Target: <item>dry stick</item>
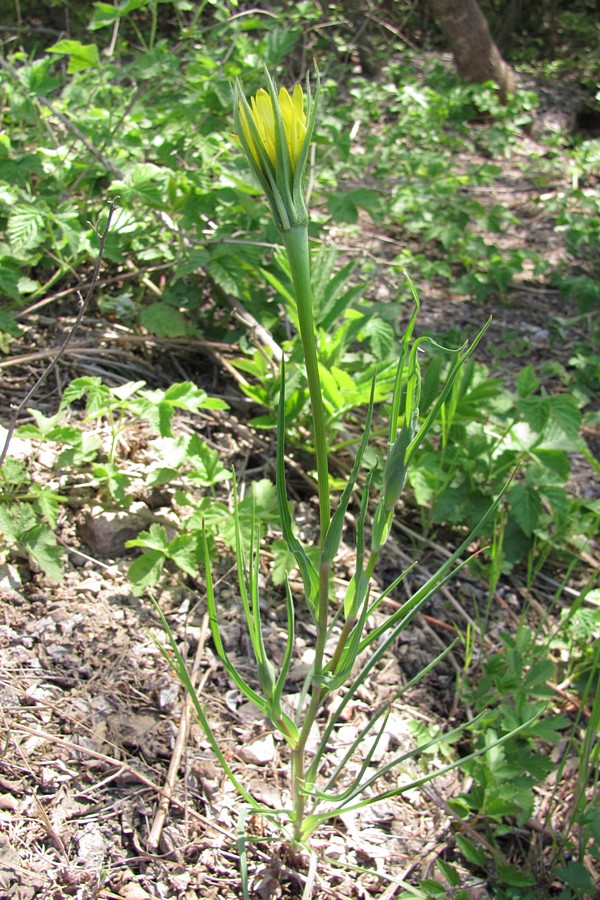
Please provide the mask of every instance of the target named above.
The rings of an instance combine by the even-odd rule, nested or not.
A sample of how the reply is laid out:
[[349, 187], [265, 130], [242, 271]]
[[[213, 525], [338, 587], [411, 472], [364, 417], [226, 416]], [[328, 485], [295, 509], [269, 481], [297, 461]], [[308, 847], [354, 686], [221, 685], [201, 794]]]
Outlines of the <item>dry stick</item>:
[[52, 361], [28, 392], [25, 397], [14, 411], [10, 421], [4, 445], [0, 457], [0, 466], [5, 462], [10, 442], [14, 433], [19, 416], [34, 395], [55, 368], [66, 350], [82, 319], [91, 300], [98, 277], [103, 256], [104, 248], [114, 210], [114, 203], [110, 202], [109, 211], [105, 228], [99, 239], [98, 257], [95, 265], [91, 282], [84, 298], [79, 293], [80, 303], [80, 308], [74, 323]]
[[[77, 287], [71, 287], [57, 292], [40, 300], [35, 301], [28, 306], [20, 310], [16, 311], [13, 315], [15, 319], [19, 320], [28, 316], [47, 305], [72, 294], [79, 290], [87, 289], [89, 285], [80, 285]], [[130, 272], [122, 272], [115, 276], [105, 278], [97, 282], [98, 286], [106, 287], [112, 284], [117, 284], [127, 280], [131, 280], [137, 277], [141, 274], [147, 274], [170, 268], [174, 264], [171, 262], [160, 264], [161, 265], [141, 267]]]
[[[190, 695], [186, 693], [178, 732], [166, 779], [159, 804], [146, 844], [148, 851], [153, 854], [158, 848], [163, 827], [167, 816], [170, 803], [173, 794], [174, 786], [187, 738], [192, 708], [192, 701]], [[206, 612], [203, 619], [196, 653], [190, 678], [193, 686], [197, 677], [208, 631], [209, 617]], [[203, 675], [197, 689], [197, 693], [201, 692], [212, 670], [210, 667]]]
[[[98, 342], [109, 340], [116, 344], [140, 344], [160, 349], [171, 348], [187, 350], [198, 348], [211, 351], [215, 348], [229, 351], [237, 349], [234, 345], [195, 339], [188, 339], [184, 341], [178, 341], [171, 339], [163, 339], [148, 335], [119, 335], [105, 332], [95, 334], [96, 343], [92, 344], [88, 342], [72, 344], [64, 352], [68, 355], [99, 353]], [[34, 362], [52, 356], [55, 351], [51, 349], [22, 354], [0, 361], [0, 369], [8, 368]], [[127, 351], [117, 349], [108, 351], [114, 355], [124, 355]]]

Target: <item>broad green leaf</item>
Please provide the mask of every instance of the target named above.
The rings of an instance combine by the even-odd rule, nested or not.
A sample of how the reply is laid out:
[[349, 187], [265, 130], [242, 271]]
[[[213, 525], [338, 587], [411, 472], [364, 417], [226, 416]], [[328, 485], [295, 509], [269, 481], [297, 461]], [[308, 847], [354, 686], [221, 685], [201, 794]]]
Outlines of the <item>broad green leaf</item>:
[[119, 19], [127, 15], [131, 12], [147, 5], [148, 0], [125, 0], [121, 4], [112, 5], [104, 2], [98, 2], [94, 3], [94, 12], [91, 20], [88, 26], [89, 30], [95, 30], [112, 25]]
[[128, 576], [136, 593], [142, 593], [148, 588], [154, 587], [158, 583], [164, 565], [165, 557], [164, 553], [160, 550], [155, 549], [147, 552], [136, 558], [129, 567], [128, 572]]
[[25, 533], [21, 539], [24, 546], [49, 580], [56, 582], [60, 581], [62, 574], [62, 566], [63, 550], [57, 545], [55, 537], [48, 525], [44, 523], [38, 525]]
[[[5, 294], [11, 299], [15, 301], [19, 301], [21, 296], [18, 285], [21, 274], [21, 270], [18, 264], [12, 260], [2, 256], [0, 259], [0, 292]], [[7, 316], [1, 325], [5, 330], [10, 330], [12, 320], [4, 310], [3, 313]]]
[[69, 60], [67, 70], [67, 74], [73, 74], [94, 67], [98, 67], [100, 63], [98, 49], [95, 44], [83, 44], [76, 40], [64, 39], [48, 48], [46, 52], [62, 55], [69, 55]]
[[129, 548], [134, 547], [143, 547], [158, 551], [164, 556], [167, 551], [169, 544], [169, 539], [165, 527], [157, 523], [152, 523], [148, 531], [143, 531], [139, 533], [137, 538], [127, 541], [125, 546]]
[[150, 333], [160, 337], [181, 337], [187, 334], [188, 328], [188, 324], [184, 315], [176, 308], [164, 302], [157, 302], [143, 308], [140, 314], [140, 322]]
[[176, 537], [169, 544], [167, 550], [168, 558], [174, 561], [179, 568], [192, 577], [197, 577], [198, 571], [199, 536], [196, 534], [184, 534]]
[[392, 351], [397, 342], [395, 332], [392, 326], [377, 316], [373, 316], [369, 321], [366, 331], [370, 338], [372, 351], [377, 361], [381, 362], [389, 358]]
[[35, 528], [38, 522], [38, 518], [33, 509], [29, 504], [22, 503], [0, 504], [0, 532], [10, 544], [19, 542], [27, 532]]
[[124, 503], [126, 499], [125, 489], [130, 485], [130, 480], [128, 476], [115, 465], [107, 463], [93, 465], [92, 470], [93, 475], [102, 483], [104, 483], [112, 498], [120, 503]]
[[510, 507], [510, 511], [526, 536], [531, 535], [537, 524], [541, 509], [541, 503], [539, 495], [536, 490], [525, 484], [521, 483], [512, 487], [509, 491], [507, 497]]
[[580, 861], [572, 860], [563, 867], [556, 867], [554, 871], [568, 886], [580, 892], [586, 892], [586, 895], [592, 896], [597, 888], [589, 872]]
[[[0, 483], [4, 485], [20, 485], [28, 478], [25, 461], [16, 459], [10, 456], [8, 456], [0, 468]], [[7, 431], [0, 425], [0, 446], [3, 446], [6, 439]]]
[[271, 546], [271, 549], [275, 555], [273, 565], [271, 571], [271, 579], [274, 585], [278, 586], [285, 583], [286, 578], [296, 567], [296, 559], [284, 540], [275, 540]]
[[52, 528], [56, 527], [58, 517], [61, 505], [67, 501], [67, 497], [59, 494], [47, 486], [42, 486], [32, 485], [33, 492], [36, 497], [38, 505], [43, 516]]
[[43, 213], [34, 206], [21, 204], [13, 208], [8, 220], [7, 233], [11, 246], [18, 252], [34, 250], [44, 239], [44, 229], [45, 223]]
[[381, 200], [379, 195], [376, 191], [365, 188], [359, 188], [346, 191], [339, 191], [328, 198], [328, 208], [335, 222], [352, 224], [358, 221], [358, 207], [365, 209], [373, 219], [377, 219], [381, 211]]
[[528, 365], [520, 371], [517, 380], [517, 390], [520, 397], [523, 398], [533, 394], [538, 388], [540, 383], [535, 374], [532, 366]]
[[550, 744], [556, 745], [562, 737], [561, 733], [572, 724], [568, 718], [556, 715], [551, 717], [539, 720], [531, 725], [531, 733], [542, 740]]
[[462, 835], [458, 834], [456, 837], [456, 842], [459, 849], [464, 858], [469, 862], [481, 868], [485, 868], [486, 860], [486, 854], [482, 847], [474, 844], [471, 840]]
[[451, 887], [458, 887], [460, 883], [460, 875], [455, 866], [443, 860], [438, 858], [436, 864], [442, 874], [447, 880]]
[[565, 435], [574, 440], [578, 439], [581, 422], [581, 414], [577, 406], [576, 400], [571, 394], [556, 394], [550, 398], [550, 417], [552, 421]]

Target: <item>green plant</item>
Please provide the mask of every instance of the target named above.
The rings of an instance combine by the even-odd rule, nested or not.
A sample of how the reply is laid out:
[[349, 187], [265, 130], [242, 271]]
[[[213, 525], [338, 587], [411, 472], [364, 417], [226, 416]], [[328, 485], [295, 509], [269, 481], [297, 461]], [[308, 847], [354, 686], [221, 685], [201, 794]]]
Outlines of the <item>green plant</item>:
[[[394, 328], [386, 321], [384, 309], [378, 309], [363, 299], [364, 284], [348, 284], [356, 266], [351, 262], [335, 271], [338, 254], [335, 247], [322, 247], [311, 256], [311, 285], [326, 429], [332, 449], [344, 442], [338, 434], [356, 420], [355, 411], [369, 404], [375, 367], [377, 374], [374, 402], [381, 402], [391, 393], [396, 373], [395, 347], [396, 339]], [[280, 345], [287, 358], [285, 396], [288, 441], [307, 450], [313, 450], [306, 443], [306, 431], [309, 424], [309, 393], [303, 365], [304, 355], [300, 333], [298, 312], [289, 264], [286, 257], [280, 253], [275, 255], [277, 270], [263, 269], [262, 274], [276, 291], [294, 334]], [[277, 422], [277, 407], [281, 390], [280, 373], [263, 351], [255, 350], [251, 356], [235, 360], [233, 366], [252, 379], [241, 381], [241, 387], [245, 394], [268, 411], [252, 419], [250, 424], [264, 428], [274, 428]]]
[[[286, 578], [287, 640], [278, 672], [267, 653], [259, 590], [260, 533], [253, 504], [249, 544], [242, 539], [241, 505], [234, 491], [235, 550], [241, 611], [248, 633], [255, 666], [254, 677], [249, 679], [228, 654], [222, 641], [206, 531], [203, 537], [207, 603], [214, 646], [232, 681], [282, 736], [289, 747], [291, 808], [273, 811], [258, 804], [223, 754], [192, 685], [176, 640], [158, 607], [170, 643], [162, 650], [192, 697], [198, 717], [224, 770], [250, 808], [274, 820], [296, 847], [306, 847], [315, 828], [345, 811], [357, 809], [405, 791], [408, 786], [378, 789], [380, 779], [414, 755], [411, 751], [378, 768], [372, 768], [373, 756], [389, 715], [389, 702], [378, 708], [332, 772], [323, 773], [324, 756], [343, 711], [384, 654], [435, 591], [462, 565], [461, 556], [476, 532], [472, 532], [429, 579], [398, 610], [375, 627], [371, 620], [383, 601], [407, 573], [400, 574], [382, 593], [372, 596], [371, 578], [391, 530], [396, 504], [403, 491], [407, 472], [420, 447], [447, 403], [485, 329], [469, 344], [456, 351], [440, 390], [421, 420], [418, 413], [422, 392], [419, 352], [432, 339], [412, 337], [419, 306], [415, 295], [415, 309], [401, 342], [390, 407], [387, 448], [383, 459], [362, 472], [373, 421], [376, 375], [373, 379], [363, 432], [353, 466], [332, 514], [330, 503], [328, 436], [311, 286], [307, 215], [302, 192], [302, 176], [315, 119], [320, 91], [309, 104], [308, 120], [302, 108], [302, 92], [296, 87], [292, 99], [283, 88], [278, 94], [267, 75], [268, 91], [260, 91], [250, 107], [238, 89], [234, 109], [237, 133], [248, 160], [267, 196], [287, 253], [311, 403], [312, 437], [317, 466], [319, 533], [313, 545], [305, 545], [296, 534], [287, 496], [284, 457], [286, 438], [286, 367], [282, 364], [277, 429], [277, 498], [284, 545], [302, 577], [304, 604], [314, 623], [314, 655], [296, 711], [290, 715], [283, 703], [285, 683], [294, 653], [297, 600]], [[358, 509], [356, 524], [356, 568], [341, 605], [334, 605], [329, 582], [345, 527], [346, 514], [356, 493]], [[340, 690], [340, 703], [329, 715], [315, 751], [309, 755], [306, 744], [328, 697]], [[454, 732], [429, 739], [418, 748], [420, 753], [455, 737]], [[154, 531], [155, 552], [173, 554], [164, 534]], [[508, 732], [474, 753], [485, 755], [515, 734]], [[346, 769], [360, 746], [369, 748], [352, 775]], [[525, 712], [514, 733], [532, 725]], [[356, 658], [368, 650], [367, 660], [355, 668]], [[429, 780], [433, 773], [412, 780], [412, 786]], [[370, 529], [366, 518], [372, 502], [374, 507]]]
[[[593, 888], [593, 883], [585, 864], [586, 859], [597, 858], [597, 816], [586, 814], [586, 792], [594, 781], [593, 770], [598, 754], [597, 728], [600, 711], [599, 663], [598, 647], [588, 644], [597, 627], [597, 615], [581, 608], [586, 592], [582, 592], [575, 607], [580, 613], [564, 610], [562, 625], [551, 639], [521, 624], [515, 636], [502, 633], [498, 649], [482, 661], [480, 671], [471, 674], [466, 683], [466, 698], [479, 716], [472, 731], [469, 748], [495, 744], [492, 751], [465, 763], [463, 769], [473, 780], [470, 790], [449, 803], [462, 822], [476, 827], [461, 830], [457, 837], [457, 846], [466, 860], [478, 870], [492, 870], [500, 886], [499, 896], [529, 897], [534, 887], [543, 892], [557, 877], [571, 892], [565, 896], [586, 897]], [[548, 776], [556, 777], [558, 784], [567, 759], [577, 747], [575, 736], [580, 723], [560, 713], [560, 695], [555, 688], [558, 673], [555, 650], [568, 645], [580, 674], [582, 709], [589, 704], [591, 712], [585, 731], [589, 736], [581, 747], [578, 756], [579, 773], [568, 826], [564, 833], [555, 836], [549, 862], [519, 851], [518, 842], [512, 840], [513, 833], [533, 816], [539, 790], [552, 790], [547, 785]], [[569, 748], [558, 767], [544, 748], [557, 745], [562, 738]], [[510, 734], [510, 738], [497, 747], [498, 737]], [[480, 842], [473, 840], [473, 833], [480, 835]]]
[[6, 548], [27, 555], [50, 579], [59, 581], [62, 570], [62, 550], [57, 544], [54, 533], [61, 505], [66, 498], [48, 485], [40, 486], [31, 480], [26, 462], [9, 456], [0, 468], [0, 536]]
[[[499, 379], [490, 377], [486, 367], [470, 360], [442, 408], [439, 422], [417, 453], [417, 464], [409, 473], [409, 481], [422, 512], [423, 523], [429, 528], [442, 523], [474, 525], [492, 499], [502, 488], [511, 472], [519, 466], [519, 475], [507, 493], [502, 515], [489, 526], [486, 536], [496, 535], [496, 554], [500, 554], [504, 571], [523, 559], [527, 560], [530, 584], [551, 551], [578, 553], [595, 535], [596, 500], [571, 497], [566, 486], [570, 470], [569, 454], [575, 445], [587, 454], [586, 444], [580, 434], [581, 416], [575, 397], [569, 394], [549, 395], [541, 385], [531, 366], [524, 367], [518, 375], [515, 395], [509, 395]], [[445, 376], [443, 357], [435, 356], [426, 369], [421, 408], [425, 412], [433, 401]]]
[[[211, 486], [229, 477], [216, 452], [197, 435], [175, 437], [172, 430], [173, 416], [178, 409], [195, 414], [201, 409], [224, 409], [228, 405], [188, 382], [176, 383], [166, 390], [144, 390], [144, 382], [130, 382], [118, 387], [109, 387], [98, 377], [85, 376], [72, 381], [65, 389], [59, 411], [49, 418], [36, 409], [29, 410], [33, 421], [18, 428], [14, 437], [31, 443], [33, 451], [27, 462], [8, 454], [0, 471], [0, 530], [8, 546], [28, 554], [51, 580], [60, 580], [62, 552], [56, 541], [55, 532], [61, 511], [83, 478], [105, 505], [125, 509], [131, 502], [132, 477], [127, 473], [120, 451], [124, 433], [143, 420], [159, 435], [156, 458], [145, 483], [145, 490], [160, 487], [181, 478], [184, 473], [189, 486]], [[53, 460], [48, 483], [41, 485], [31, 469], [42, 448], [51, 448]], [[75, 424], [69, 414], [69, 408], [85, 400], [85, 414], [82, 423]], [[170, 550], [177, 563], [185, 557]], [[97, 433], [90, 432], [85, 426], [94, 423]], [[188, 536], [181, 541], [187, 547], [192, 539]]]

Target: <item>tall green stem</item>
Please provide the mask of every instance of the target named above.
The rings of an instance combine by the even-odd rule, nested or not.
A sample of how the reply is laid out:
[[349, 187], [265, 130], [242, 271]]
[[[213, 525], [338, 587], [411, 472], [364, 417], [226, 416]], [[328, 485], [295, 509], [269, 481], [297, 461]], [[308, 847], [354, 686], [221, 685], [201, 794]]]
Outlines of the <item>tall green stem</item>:
[[325, 418], [318, 363], [313, 314], [312, 293], [310, 275], [310, 259], [307, 226], [299, 225], [283, 232], [283, 239], [289, 261], [296, 297], [301, 339], [305, 357], [305, 364], [311, 404], [317, 471], [320, 518], [320, 543], [322, 543], [330, 521], [327, 439], [326, 435]]
[[[322, 547], [330, 522], [330, 504], [327, 439], [313, 315], [313, 309], [310, 273], [310, 258], [307, 226], [299, 225], [283, 232], [283, 239], [288, 256], [296, 297], [301, 340], [303, 346], [311, 406], [317, 473], [320, 527], [319, 543]], [[324, 657], [328, 623], [329, 591], [329, 565], [321, 563], [319, 570], [319, 593], [317, 611], [317, 632], [315, 644], [315, 657], [313, 667], [314, 679], [309, 703], [297, 743], [292, 753], [292, 782], [294, 817], [294, 835], [297, 841], [302, 840], [302, 830], [306, 801], [306, 792], [311, 786], [305, 784], [305, 749], [312, 725], [317, 715], [325, 692], [321, 681], [324, 668]]]

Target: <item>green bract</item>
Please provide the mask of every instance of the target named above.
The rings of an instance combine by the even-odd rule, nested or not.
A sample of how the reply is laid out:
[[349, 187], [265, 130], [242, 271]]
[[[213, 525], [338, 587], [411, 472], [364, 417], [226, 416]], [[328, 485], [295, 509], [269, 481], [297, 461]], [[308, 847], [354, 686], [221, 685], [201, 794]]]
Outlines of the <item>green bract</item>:
[[270, 76], [266, 71], [268, 91], [261, 88], [248, 104], [238, 82], [235, 89], [234, 110], [234, 119], [237, 137], [253, 170], [267, 197], [275, 223], [280, 231], [286, 231], [295, 226], [307, 225], [308, 219], [302, 183], [318, 109], [320, 88], [318, 75], [314, 99], [307, 87], [307, 111], [304, 110], [304, 92], [298, 83], [290, 94], [283, 86], [278, 93]]

